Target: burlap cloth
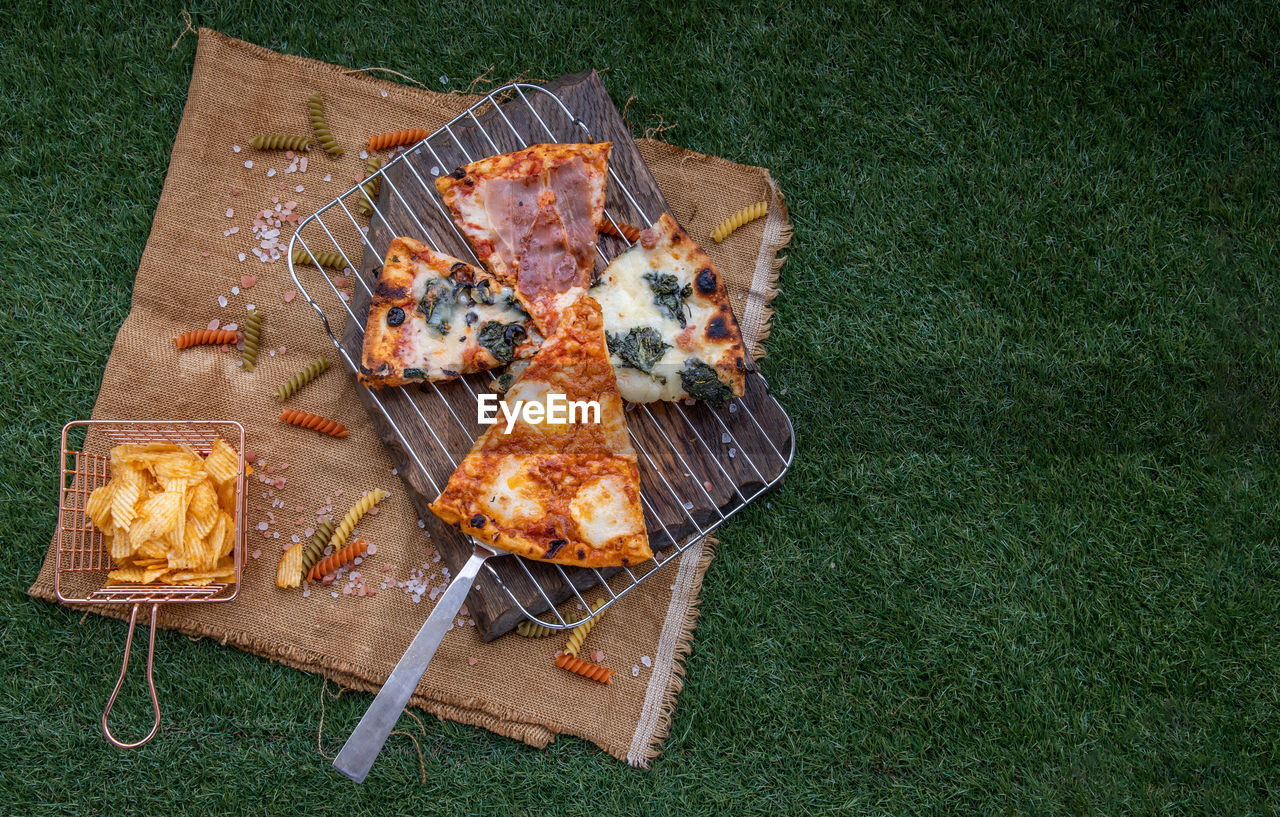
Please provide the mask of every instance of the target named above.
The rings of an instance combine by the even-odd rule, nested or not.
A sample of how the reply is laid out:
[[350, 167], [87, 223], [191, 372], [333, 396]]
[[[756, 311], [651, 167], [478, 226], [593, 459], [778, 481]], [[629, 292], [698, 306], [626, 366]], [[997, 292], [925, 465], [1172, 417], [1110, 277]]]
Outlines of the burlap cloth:
[[[314, 312], [301, 296], [287, 304], [283, 297], [294, 288], [285, 260], [262, 264], [252, 254], [251, 220], [257, 211], [292, 199], [304, 217], [354, 183], [365, 136], [401, 127], [437, 127], [474, 101], [474, 97], [426, 92], [308, 59], [279, 54], [202, 28], [186, 106], [151, 232], [138, 270], [130, 312], [116, 338], [92, 417], [116, 419], [236, 419], [247, 429], [247, 446], [289, 481], [278, 495], [286, 507], [272, 507], [260, 483], [250, 480], [248, 549], [261, 554], [248, 560], [240, 596], [231, 604], [162, 607], [160, 626], [211, 638], [294, 667], [320, 673], [349, 688], [378, 690], [431, 608], [428, 595], [415, 604], [402, 590], [386, 589], [364, 598], [276, 589], [273, 580], [278, 556], [331, 499], [338, 516], [364, 491], [379, 486], [392, 491], [379, 514], [360, 524], [361, 533], [380, 547], [362, 568], [374, 590], [384, 574], [403, 581], [412, 568], [425, 568], [434, 587], [445, 583], [402, 484], [360, 403], [351, 374], [335, 366], [307, 389], [299, 407], [337, 418], [352, 430], [349, 439], [332, 439], [282, 424], [272, 393], [279, 383], [322, 353], [336, 355]], [[543, 747], [558, 734], [577, 734], [632, 765], [645, 766], [657, 755], [668, 729], [696, 617], [699, 587], [712, 556], [711, 543], [691, 548], [604, 615], [588, 641], [617, 673], [611, 687], [573, 678], [551, 662], [563, 638], [527, 639], [510, 634], [485, 645], [465, 619], [447, 635], [411, 702], [435, 714]], [[761, 354], [782, 250], [790, 233], [783, 202], [768, 172], [643, 139], [639, 146], [678, 219], [714, 257], [727, 282], [748, 346]], [[347, 150], [339, 161], [313, 149], [307, 173], [284, 174], [285, 154], [255, 152], [246, 145], [252, 135], [265, 132], [308, 134], [304, 98], [314, 89], [322, 92], [331, 126]], [[265, 315], [262, 358], [253, 373], [240, 371], [236, 354], [212, 347], [176, 352], [171, 337], [215, 319], [240, 321], [251, 302]], [[770, 214], [716, 246], [708, 236], [718, 221], [747, 203], [770, 200]], [[54, 600], [52, 547], [29, 594]], [[271, 513], [280, 539], [267, 539], [255, 527]], [[243, 274], [259, 276], [256, 285], [233, 294]], [[98, 609], [122, 618], [128, 607]], [[91, 436], [87, 448], [106, 446]]]

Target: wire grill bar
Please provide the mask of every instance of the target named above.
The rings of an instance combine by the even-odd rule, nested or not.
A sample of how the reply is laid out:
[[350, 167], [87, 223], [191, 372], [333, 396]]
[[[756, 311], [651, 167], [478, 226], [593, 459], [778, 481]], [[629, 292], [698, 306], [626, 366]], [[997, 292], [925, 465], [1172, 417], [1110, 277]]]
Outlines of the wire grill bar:
[[[316, 312], [342, 360], [353, 373], [359, 371], [358, 344], [344, 342], [319, 299], [327, 284], [326, 300], [346, 311], [346, 336], [362, 339], [364, 320], [334, 281], [332, 273], [315, 261], [318, 252], [332, 246], [346, 264], [343, 273], [359, 283], [366, 304], [387, 246], [376, 247], [369, 234], [414, 235], [437, 251], [480, 262], [450, 216], [430, 180], [465, 162], [543, 142], [595, 141], [589, 129], [555, 94], [537, 85], [518, 83], [496, 89], [458, 116], [375, 171], [381, 179], [381, 204], [369, 196], [362, 181], [298, 224], [286, 256], [294, 283]], [[601, 612], [781, 480], [795, 455], [794, 428], [759, 373], [748, 372], [748, 386], [780, 427], [781, 448], [744, 399], [717, 409], [675, 403], [656, 410], [645, 404], [629, 410], [629, 435], [639, 455], [642, 484], [641, 498], [655, 556], [650, 561], [611, 572], [588, 568], [594, 582], [608, 594]], [[484, 374], [459, 379], [460, 385], [430, 383], [417, 390], [398, 388], [375, 391], [357, 386], [387, 422], [416, 469], [438, 493], [465, 452], [451, 449], [450, 436], [458, 434], [470, 444], [476, 439], [475, 426], [458, 413], [473, 417], [478, 391], [488, 391]], [[492, 559], [483, 566], [527, 618], [558, 630], [576, 625], [583, 618], [566, 619], [523, 557], [511, 556], [501, 562], [515, 564], [546, 604], [547, 618], [530, 610], [510, 588]], [[654, 219], [611, 166], [605, 216], [615, 228], [621, 222], [650, 224]], [[419, 452], [394, 414], [404, 408], [426, 431], [444, 459]], [[585, 611], [591, 610], [581, 587], [557, 564], [553, 569]], [[370, 226], [362, 226], [346, 203], [349, 198], [372, 206]], [[596, 248], [604, 264], [612, 259], [602, 242]], [[295, 259], [299, 256], [311, 262], [305, 277]], [[366, 261], [364, 269], [355, 261], [358, 254]], [[663, 508], [679, 510], [664, 517]]]

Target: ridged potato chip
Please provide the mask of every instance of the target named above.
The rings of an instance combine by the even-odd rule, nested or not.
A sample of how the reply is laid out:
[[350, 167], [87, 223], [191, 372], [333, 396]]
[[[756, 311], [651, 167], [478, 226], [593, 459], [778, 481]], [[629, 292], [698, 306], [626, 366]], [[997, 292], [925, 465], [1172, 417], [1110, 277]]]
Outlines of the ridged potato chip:
[[210, 453], [203, 463], [203, 467], [219, 488], [228, 483], [234, 481], [237, 475], [239, 457], [235, 450], [220, 437], [214, 444]]
[[113, 483], [109, 483], [96, 489], [90, 494], [86, 503], [85, 512], [97, 528], [105, 533], [110, 531], [111, 525], [111, 504], [116, 485]]
[[137, 506], [141, 495], [141, 489], [137, 483], [120, 481], [115, 483], [115, 489], [111, 498], [111, 516], [114, 525], [119, 528], [128, 529], [136, 515]]
[[276, 581], [277, 586], [286, 589], [299, 587], [301, 580], [301, 576], [303, 549], [303, 543], [297, 543], [290, 547], [282, 556], [278, 566]]

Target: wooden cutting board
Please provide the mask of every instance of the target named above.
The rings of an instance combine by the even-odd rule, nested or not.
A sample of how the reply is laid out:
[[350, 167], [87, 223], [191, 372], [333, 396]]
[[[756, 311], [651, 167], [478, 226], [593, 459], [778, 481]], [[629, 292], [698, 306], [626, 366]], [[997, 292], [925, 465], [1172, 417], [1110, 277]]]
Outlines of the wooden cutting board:
[[[434, 178], [470, 161], [519, 149], [527, 143], [590, 141], [583, 124], [595, 141], [613, 141], [605, 208], [617, 219], [643, 226], [669, 208], [597, 74], [593, 71], [563, 77], [545, 86], [546, 95], [533, 89], [507, 95], [388, 165], [365, 244], [361, 274], [373, 286], [391, 238], [400, 234], [426, 240], [440, 251], [475, 263], [474, 255], [450, 220], [435, 190]], [[791, 423], [758, 374], [750, 373], [746, 395], [723, 408], [661, 404], [636, 407], [626, 415], [638, 454], [646, 521], [653, 550], [672, 554], [672, 545], [707, 532], [782, 476], [794, 447]], [[431, 514], [429, 505], [483, 429], [477, 423], [475, 394], [489, 391], [490, 376], [480, 374], [455, 382], [370, 392], [361, 386], [358, 390], [434, 543], [454, 573], [473, 551], [469, 540]], [[581, 591], [599, 582], [596, 573], [500, 556], [487, 562], [503, 583], [483, 569], [466, 603], [485, 641], [506, 633], [525, 617], [511, 596], [536, 615], [571, 596], [570, 581]], [[363, 287], [356, 287], [351, 306], [357, 321], [347, 320], [342, 340], [345, 352], [358, 362], [370, 297]], [[609, 258], [627, 247], [620, 239], [601, 235], [600, 247]], [[652, 563], [632, 570], [641, 577]], [[620, 576], [614, 581], [629, 583], [632, 576]]]

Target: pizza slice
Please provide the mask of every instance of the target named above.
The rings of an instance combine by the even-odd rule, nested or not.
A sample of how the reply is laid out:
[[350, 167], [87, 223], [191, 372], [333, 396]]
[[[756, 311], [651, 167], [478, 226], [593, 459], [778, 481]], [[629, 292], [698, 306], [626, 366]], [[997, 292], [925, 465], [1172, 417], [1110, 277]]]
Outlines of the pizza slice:
[[[620, 396], [606, 349], [599, 305], [586, 295], [565, 312], [554, 331], [502, 399], [506, 407], [497, 422], [480, 437], [430, 508], [438, 517], [481, 541], [532, 559], [585, 567], [634, 565], [652, 557], [641, 507], [636, 453], [630, 444]], [[531, 422], [530, 405], [534, 416], [550, 417], [554, 404], [586, 404], [576, 423]], [[517, 420], [509, 426], [502, 417], [518, 412]], [[589, 407], [593, 401], [599, 407], [593, 415]]]
[[363, 343], [360, 381], [370, 387], [402, 385], [414, 382], [447, 380], [466, 374], [490, 369], [532, 354], [542, 340], [509, 288], [497, 283], [488, 273], [453, 257], [434, 252], [422, 242], [403, 236], [391, 240], [371, 301]]
[[636, 244], [613, 259], [591, 292], [601, 305], [608, 346], [622, 397], [631, 402], [671, 401], [691, 397], [716, 405], [743, 394], [747, 365], [741, 333], [729, 303], [722, 277], [709, 257], [669, 215], [664, 213], [659, 220], [641, 233]]
[[592, 282], [597, 236], [603, 221], [607, 167], [611, 142], [588, 144], [537, 144], [513, 153], [498, 155], [466, 165], [436, 179], [436, 185], [457, 226], [472, 243], [479, 258], [499, 282], [511, 287], [544, 336], [552, 332], [561, 313], [580, 298]]

